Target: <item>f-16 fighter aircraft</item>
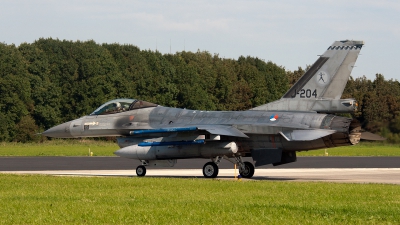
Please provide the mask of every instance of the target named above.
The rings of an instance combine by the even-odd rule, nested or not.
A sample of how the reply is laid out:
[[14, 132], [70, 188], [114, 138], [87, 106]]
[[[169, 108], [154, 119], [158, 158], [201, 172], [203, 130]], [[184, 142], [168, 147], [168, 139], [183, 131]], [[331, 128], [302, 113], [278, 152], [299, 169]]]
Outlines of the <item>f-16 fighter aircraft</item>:
[[[159, 166], [172, 167], [177, 163], [177, 159], [198, 158], [209, 158], [210, 162], [206, 163], [203, 168], [203, 175], [207, 178], [215, 178], [218, 174], [218, 165], [223, 158], [238, 165], [240, 175], [245, 178], [251, 178], [255, 172], [255, 167], [270, 164], [275, 166], [296, 161], [296, 152], [301, 151], [357, 144], [361, 137], [360, 123], [350, 118], [337, 116], [333, 113], [347, 113], [356, 111], [357, 105], [355, 99], [340, 99], [353, 67], [364, 43], [363, 41], [344, 40], [335, 42], [331, 45], [326, 50], [309, 69], [281, 99], [246, 111], [203, 111], [165, 107], [149, 102], [133, 99], [118, 99], [110, 101], [101, 106], [89, 115], [62, 124], [46, 130], [42, 135], [58, 138], [99, 137], [110, 136], [117, 136], [118, 144], [121, 148], [114, 153], [119, 156], [140, 160], [142, 164], [136, 168], [136, 176], [146, 176], [146, 167]], [[255, 163], [244, 161], [242, 157], [251, 157]]]

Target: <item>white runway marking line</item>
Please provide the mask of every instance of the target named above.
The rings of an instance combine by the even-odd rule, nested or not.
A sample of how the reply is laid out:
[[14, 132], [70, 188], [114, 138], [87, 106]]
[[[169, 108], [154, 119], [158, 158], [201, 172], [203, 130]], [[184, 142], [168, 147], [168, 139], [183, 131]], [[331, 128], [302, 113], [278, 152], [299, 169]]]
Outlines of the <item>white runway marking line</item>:
[[[329, 182], [352, 183], [377, 183], [400, 184], [400, 168], [389, 168], [385, 169], [379, 168], [371, 168], [361, 169], [358, 168], [354, 169], [256, 169], [254, 180], [272, 180], [295, 181], [322, 181]], [[17, 174], [33, 174], [56, 175], [87, 176], [136, 176], [135, 170], [61, 170], [59, 171], [2, 171], [0, 173]], [[156, 169], [148, 168], [146, 176], [177, 177], [203, 177], [201, 169]], [[234, 178], [234, 169], [220, 169], [219, 172], [218, 178], [225, 179]]]

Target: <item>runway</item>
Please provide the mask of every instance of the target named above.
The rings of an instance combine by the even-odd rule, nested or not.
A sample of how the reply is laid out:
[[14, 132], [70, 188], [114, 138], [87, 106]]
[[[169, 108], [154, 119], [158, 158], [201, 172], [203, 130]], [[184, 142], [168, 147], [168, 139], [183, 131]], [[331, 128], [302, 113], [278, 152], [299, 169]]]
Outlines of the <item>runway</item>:
[[[352, 169], [329, 169], [326, 168], [322, 169], [277, 169], [273, 170], [267, 169], [257, 169], [252, 179], [240, 179], [243, 180], [259, 180], [282, 181], [302, 181], [349, 183], [370, 183], [393, 184], [400, 185], [400, 168], [390, 168], [384, 169], [380, 168]], [[28, 174], [60, 175], [65, 176], [113, 176], [136, 177], [134, 170], [60, 170], [58, 171], [50, 170], [48, 171], [4, 171], [0, 173]], [[204, 179], [201, 169], [148, 169], [147, 172], [146, 177], [162, 177], [169, 178], [173, 177], [178, 178], [197, 178]], [[238, 172], [235, 173], [234, 169], [220, 169], [217, 179], [223, 179], [234, 180]]]
[[[256, 168], [255, 176], [250, 180], [315, 181], [351, 183], [375, 183], [400, 184], [400, 157], [298, 157], [298, 161], [294, 163], [273, 167], [270, 165]], [[140, 161], [117, 157], [0, 157], [0, 173], [35, 174], [62, 175], [89, 176], [120, 176], [135, 177], [135, 169], [140, 163]], [[178, 160], [176, 167], [149, 167], [146, 176], [151, 177], [194, 177], [203, 178], [201, 167], [210, 160], [204, 159], [186, 159], [184, 160]], [[220, 179], [234, 179], [235, 173], [233, 164], [224, 159], [219, 166], [220, 170], [218, 177]], [[251, 158], [246, 160], [251, 162]]]
[[[0, 171], [31, 171], [54, 170], [134, 170], [140, 163], [139, 161], [120, 157], [0, 157]], [[291, 168], [305, 168], [303, 169], [310, 168], [400, 168], [400, 157], [330, 157], [298, 157], [297, 162], [282, 165], [275, 167], [271, 165], [259, 167], [258, 168], [278, 169]], [[180, 159], [174, 167], [160, 168], [158, 169], [201, 169], [206, 162], [211, 161], [208, 159]], [[233, 164], [223, 159], [219, 165], [219, 169], [229, 169], [233, 168]], [[244, 160], [252, 162], [252, 158], [244, 158]]]

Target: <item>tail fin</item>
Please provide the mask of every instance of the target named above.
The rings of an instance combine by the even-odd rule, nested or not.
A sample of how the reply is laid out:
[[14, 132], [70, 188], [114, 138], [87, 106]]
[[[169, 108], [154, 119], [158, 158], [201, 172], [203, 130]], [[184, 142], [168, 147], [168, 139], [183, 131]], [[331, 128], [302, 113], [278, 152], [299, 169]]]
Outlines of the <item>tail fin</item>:
[[269, 103], [252, 109], [253, 110], [276, 110], [299, 111], [337, 112], [345, 112], [354, 111], [357, 105], [355, 99], [348, 99], [342, 100], [340, 99], [360, 51], [365, 42], [361, 41], [354, 41], [346, 40], [344, 41], [336, 41], [328, 48], [310, 68], [290, 89], [280, 100]]

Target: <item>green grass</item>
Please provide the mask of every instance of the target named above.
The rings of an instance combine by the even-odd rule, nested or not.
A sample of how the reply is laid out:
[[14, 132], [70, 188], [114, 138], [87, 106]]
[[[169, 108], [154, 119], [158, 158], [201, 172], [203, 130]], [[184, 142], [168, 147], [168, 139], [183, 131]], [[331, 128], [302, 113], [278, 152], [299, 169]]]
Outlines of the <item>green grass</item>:
[[400, 186], [396, 185], [372, 184], [356, 184], [283, 182], [273, 181], [244, 181], [240, 182], [223, 180], [162, 178], [94, 177], [70, 177], [31, 175], [10, 175], [0, 174], [0, 224], [163, 224], [400, 224]]
[[[43, 143], [13, 143], [15, 142], [7, 143], [0, 143], [0, 156], [89, 156], [89, 150], [93, 152], [93, 156], [114, 156], [113, 152], [119, 149], [118, 145], [114, 142], [110, 141], [98, 141], [87, 139], [55, 139], [57, 140], [47, 141]], [[400, 145], [379, 143], [380, 142], [378, 143], [363, 143], [353, 146], [340, 147], [327, 149], [328, 156], [400, 156]], [[300, 156], [325, 156], [325, 149], [320, 150], [316, 150], [300, 152], [297, 154]]]
[[317, 150], [301, 152], [298, 153], [298, 156], [325, 156], [325, 152], [330, 156], [400, 156], [400, 145], [391, 144], [375, 143], [361, 143], [357, 145], [341, 147]]
[[98, 141], [86, 139], [55, 139], [57, 140], [47, 141], [43, 143], [17, 143], [13, 142], [7, 143], [4, 142], [0, 143], [0, 156], [89, 156], [89, 150], [93, 152], [93, 156], [114, 156], [113, 152], [119, 149], [118, 145], [114, 142], [108, 141]]

